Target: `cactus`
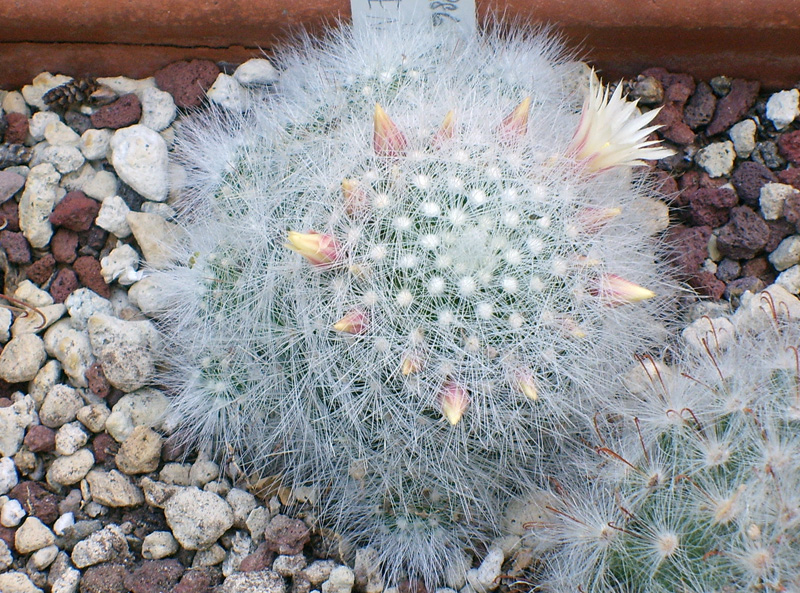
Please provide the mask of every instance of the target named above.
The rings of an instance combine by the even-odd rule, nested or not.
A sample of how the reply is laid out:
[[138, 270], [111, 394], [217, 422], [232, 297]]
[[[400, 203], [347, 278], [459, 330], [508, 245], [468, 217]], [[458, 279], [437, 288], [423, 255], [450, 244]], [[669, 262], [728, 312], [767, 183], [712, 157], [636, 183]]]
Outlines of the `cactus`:
[[315, 486], [325, 493], [321, 518], [355, 539], [376, 545], [390, 580], [406, 576], [437, 584], [471, 539], [489, 537], [497, 527], [497, 512], [519, 474], [542, 456], [546, 435], [562, 435], [615, 384], [618, 372], [634, 353], [660, 343], [664, 335], [665, 303], [675, 291], [659, 258], [659, 239], [653, 236], [649, 181], [632, 166], [671, 154], [647, 138], [655, 111], [642, 115], [616, 91], [612, 96], [549, 36], [525, 31], [503, 38], [491, 32], [469, 41], [423, 29], [357, 33], [343, 27], [319, 41], [305, 40], [277, 56], [283, 78], [274, 92], [252, 95], [244, 114], [216, 110], [184, 121], [175, 153], [186, 174], [177, 216], [186, 233], [175, 264], [157, 275], [170, 305], [162, 316], [167, 371], [162, 379], [174, 394], [171, 416], [175, 430], [193, 444], [234, 451], [249, 475], [279, 475], [288, 486]]
[[545, 554], [544, 591], [627, 592], [796, 591], [800, 586], [800, 464], [800, 327], [796, 321], [779, 320], [770, 292], [758, 297], [773, 308], [774, 319], [770, 325], [738, 323], [735, 337], [729, 320], [701, 320], [708, 330], [686, 343], [674, 369], [643, 359], [649, 387], [628, 399], [627, 412], [596, 423], [596, 446], [590, 459], [583, 456], [582, 468], [591, 467], [588, 475], [577, 470], [578, 463], [548, 492], [534, 494], [540, 516], [529, 523], [531, 538]]

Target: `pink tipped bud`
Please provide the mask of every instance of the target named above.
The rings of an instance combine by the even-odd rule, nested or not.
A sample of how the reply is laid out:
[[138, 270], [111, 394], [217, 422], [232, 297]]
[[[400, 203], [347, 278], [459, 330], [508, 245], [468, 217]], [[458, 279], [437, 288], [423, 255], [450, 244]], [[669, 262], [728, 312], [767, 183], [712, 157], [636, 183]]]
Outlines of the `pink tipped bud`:
[[423, 361], [417, 354], [411, 353], [405, 353], [402, 358], [401, 367], [401, 373], [405, 376], [419, 372], [423, 367]]
[[616, 306], [635, 303], [649, 299], [656, 296], [654, 292], [614, 274], [607, 274], [597, 280], [597, 285], [589, 290], [590, 294], [598, 297], [604, 300], [610, 306]]
[[453, 382], [449, 382], [444, 385], [440, 394], [440, 401], [443, 415], [451, 425], [455, 426], [460, 421], [470, 404], [469, 392], [463, 387]]
[[499, 131], [502, 139], [508, 141], [512, 141], [521, 138], [527, 133], [530, 107], [531, 103], [531, 97], [526, 97], [514, 110], [511, 114], [506, 117], [501, 124]]
[[517, 374], [516, 381], [516, 388], [532, 401], [538, 400], [538, 390], [536, 386], [536, 383], [531, 374], [527, 372], [521, 372]]
[[306, 233], [301, 233], [293, 231], [288, 231], [288, 243], [286, 247], [302, 255], [312, 264], [318, 266], [324, 266], [332, 264], [338, 259], [341, 249], [336, 240], [330, 235], [317, 233], [313, 231]]
[[620, 215], [622, 212], [621, 208], [608, 208], [586, 207], [577, 213], [578, 221], [583, 231], [587, 233], [592, 233], [596, 232], [604, 226], [614, 218]]
[[374, 127], [373, 146], [375, 154], [379, 156], [397, 157], [404, 155], [407, 143], [405, 136], [403, 134], [380, 105], [376, 103], [374, 115]]
[[431, 142], [432, 148], [439, 148], [444, 143], [452, 138], [455, 132], [455, 112], [451, 109], [445, 116], [439, 130], [434, 135]]
[[365, 214], [368, 208], [368, 196], [357, 179], [346, 178], [342, 182], [341, 186], [345, 210], [349, 216], [359, 216]]
[[368, 317], [366, 313], [357, 309], [355, 309], [350, 311], [333, 325], [333, 329], [342, 333], [357, 334], [361, 334], [367, 331], [368, 327]]

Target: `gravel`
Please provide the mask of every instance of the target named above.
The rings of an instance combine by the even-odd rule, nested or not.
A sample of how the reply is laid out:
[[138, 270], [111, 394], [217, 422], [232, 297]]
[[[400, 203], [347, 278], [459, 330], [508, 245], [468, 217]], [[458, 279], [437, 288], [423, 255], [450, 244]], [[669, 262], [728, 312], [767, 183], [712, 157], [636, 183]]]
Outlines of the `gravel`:
[[[148, 317], [163, 309], [158, 285], [142, 270], [169, 264], [169, 241], [177, 238], [169, 192], [167, 154], [181, 114], [212, 102], [220, 109], [245, 109], [244, 87], [274, 84], [280, 76], [267, 60], [253, 58], [232, 71], [209, 61], [176, 62], [146, 79], [102, 78], [118, 97], [108, 105], [64, 112], [48, 111], [42, 99], [45, 92], [72, 79], [44, 73], [20, 91], [0, 92], [5, 131], [0, 146], [0, 215], [7, 221], [0, 233], [4, 293], [38, 310], [27, 313], [0, 308], [0, 588], [1, 592], [189, 592], [241, 591], [349, 593], [353, 590], [380, 593], [385, 590], [374, 549], [351, 550], [349, 567], [339, 553], [319, 554], [326, 536], [316, 523], [310, 505], [287, 504], [276, 493], [267, 496], [206, 456], [186, 457], [163, 423], [168, 398], [155, 382], [155, 329]], [[703, 297], [720, 301], [723, 309], [745, 302], [742, 319], [757, 317], [759, 304], [744, 291], [769, 287], [771, 299], [800, 317], [796, 296], [800, 291], [800, 91], [761, 92], [758, 82], [720, 78], [705, 82], [655, 67], [624, 83], [643, 109], [664, 106], [655, 123], [664, 125], [656, 134], [677, 150], [676, 156], [653, 167], [665, 198], [652, 203], [654, 228], [664, 228], [668, 220], [681, 277]], [[466, 558], [454, 585], [470, 593], [503, 587], [501, 575], [528, 567], [520, 558], [523, 545], [506, 551], [499, 543]], [[713, 330], [720, 341], [730, 330], [700, 318], [686, 329], [699, 340]], [[698, 307], [687, 296], [686, 308]]]

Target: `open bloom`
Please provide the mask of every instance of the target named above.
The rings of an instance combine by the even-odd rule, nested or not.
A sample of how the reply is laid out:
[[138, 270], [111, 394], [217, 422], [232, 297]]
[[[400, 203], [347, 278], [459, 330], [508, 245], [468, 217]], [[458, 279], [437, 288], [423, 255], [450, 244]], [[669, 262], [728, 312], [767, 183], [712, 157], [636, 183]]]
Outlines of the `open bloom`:
[[672, 155], [673, 151], [660, 145], [660, 141], [645, 139], [655, 130], [662, 126], [647, 126], [657, 115], [660, 109], [655, 109], [643, 114], [638, 113], [637, 101], [630, 102], [622, 96], [622, 85], [618, 85], [610, 98], [608, 87], [597, 83], [594, 74], [591, 75], [589, 93], [583, 106], [580, 122], [567, 152], [577, 160], [583, 162], [587, 169], [593, 172], [601, 171], [616, 166], [632, 166], [644, 164], [643, 160], [661, 159]]

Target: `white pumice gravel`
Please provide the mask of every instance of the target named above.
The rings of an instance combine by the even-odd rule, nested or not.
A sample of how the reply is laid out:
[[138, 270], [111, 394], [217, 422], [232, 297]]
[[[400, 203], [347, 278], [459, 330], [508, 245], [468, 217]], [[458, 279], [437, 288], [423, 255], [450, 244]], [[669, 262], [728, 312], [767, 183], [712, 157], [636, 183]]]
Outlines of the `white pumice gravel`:
[[158, 133], [143, 125], [139, 124], [120, 129], [115, 132], [110, 143], [112, 154], [111, 161], [119, 178], [140, 194], [147, 199], [155, 201], [164, 201], [167, 196], [168, 185], [167, 172], [167, 147], [165, 141]]
[[86, 474], [86, 480], [91, 490], [93, 500], [105, 506], [112, 507], [129, 507], [136, 506], [144, 502], [144, 495], [141, 489], [127, 476], [116, 470], [105, 471], [93, 469]]
[[130, 210], [124, 200], [119, 195], [112, 195], [104, 199], [95, 222], [101, 228], [108, 231], [118, 238], [122, 239], [131, 235], [131, 229], [127, 222], [127, 216]]
[[9, 499], [2, 505], [2, 509], [0, 509], [0, 525], [11, 528], [19, 525], [27, 514], [19, 501], [15, 499]]
[[241, 84], [245, 86], [264, 85], [275, 83], [279, 80], [280, 74], [268, 60], [264, 59], [253, 58], [246, 61], [237, 67], [232, 76]]
[[66, 194], [65, 190], [57, 185], [61, 177], [52, 164], [48, 163], [43, 163], [33, 167], [28, 175], [23, 193], [19, 203], [19, 225], [24, 235], [33, 248], [44, 248], [49, 242], [53, 232], [49, 219], [55, 204]]
[[695, 162], [707, 172], [710, 177], [719, 177], [729, 174], [732, 170], [736, 155], [733, 143], [729, 141], [722, 141], [713, 143], [698, 151], [695, 157]]
[[233, 525], [234, 516], [230, 507], [223, 499], [216, 495], [199, 489], [195, 487], [188, 487], [180, 490], [167, 501], [164, 509], [164, 513], [167, 523], [170, 527], [174, 536], [183, 547], [189, 550], [197, 550], [206, 548], [211, 545], [228, 529]]
[[142, 556], [146, 559], [158, 559], [165, 558], [174, 554], [179, 550], [179, 544], [170, 531], [153, 531], [144, 537], [142, 544]]
[[795, 120], [800, 114], [800, 90], [795, 88], [774, 93], [767, 102], [766, 107], [766, 116], [774, 125], [776, 129], [781, 130], [785, 128]]
[[[18, 452], [23, 441], [26, 428], [35, 422], [36, 417], [35, 402], [31, 396], [27, 395], [17, 399], [11, 406], [0, 408], [0, 455], [10, 458]], [[0, 485], [10, 485], [14, 480], [11, 467], [5, 462], [0, 468]]]
[[95, 314], [88, 319], [88, 332], [93, 354], [102, 365], [105, 376], [112, 385], [127, 393], [137, 390], [151, 381], [155, 371], [155, 364], [153, 356], [159, 340], [155, 327], [148, 321], [124, 321], [106, 314]]

